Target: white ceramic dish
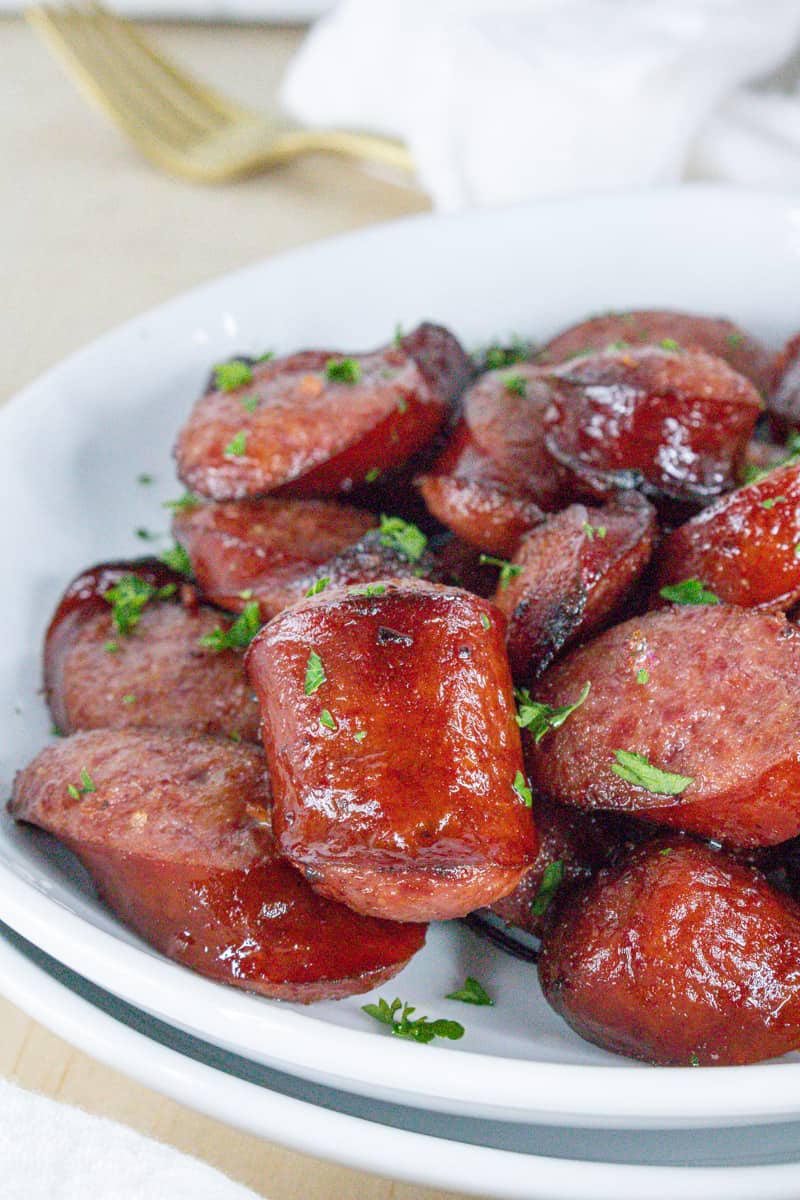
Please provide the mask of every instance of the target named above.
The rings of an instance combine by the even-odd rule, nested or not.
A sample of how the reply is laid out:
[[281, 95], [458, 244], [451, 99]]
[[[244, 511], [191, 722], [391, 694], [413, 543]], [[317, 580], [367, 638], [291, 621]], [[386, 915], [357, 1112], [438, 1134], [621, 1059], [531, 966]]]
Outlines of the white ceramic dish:
[[523, 1126], [429, 1113], [337, 1092], [256, 1065], [174, 1030], [88, 983], [0, 925], [0, 975], [6, 995], [67, 1040], [143, 1083], [231, 1125], [307, 1153], [399, 1179], [507, 1200], [676, 1200], [796, 1200], [800, 1152], [800, 1126], [793, 1124], [679, 1132], [605, 1131]]
[[[800, 325], [800, 200], [706, 189], [565, 201], [450, 218], [425, 217], [381, 227], [282, 256], [198, 289], [108, 335], [46, 374], [0, 413], [0, 560], [7, 566], [0, 601], [4, 634], [0, 648], [0, 771], [4, 781], [48, 739], [49, 724], [38, 693], [41, 632], [64, 584], [82, 565], [142, 549], [133, 532], [138, 526], [167, 527], [159, 501], [177, 492], [168, 452], [173, 437], [213, 362], [233, 352], [320, 344], [356, 349], [386, 342], [399, 319], [407, 326], [428, 315], [449, 325], [471, 346], [510, 332], [542, 336], [594, 310], [654, 305], [725, 313], [774, 343]], [[499, 1000], [496, 1008], [458, 1011], [468, 1029], [463, 1043], [423, 1048], [393, 1040], [361, 1013], [359, 999], [304, 1008], [270, 1003], [198, 978], [150, 952], [98, 904], [65, 855], [53, 855], [50, 841], [0, 820], [0, 917], [53, 956], [131, 1002], [218, 1045], [307, 1078], [426, 1109], [553, 1124], [646, 1127], [773, 1121], [800, 1116], [800, 1065], [795, 1057], [758, 1067], [696, 1070], [654, 1070], [611, 1056], [580, 1041], [543, 1003], [533, 971], [478, 942], [460, 927], [432, 930], [428, 947], [387, 990], [435, 1015], [456, 1013], [442, 997], [469, 972], [482, 978]], [[136, 485], [143, 470], [157, 477], [153, 486]]]

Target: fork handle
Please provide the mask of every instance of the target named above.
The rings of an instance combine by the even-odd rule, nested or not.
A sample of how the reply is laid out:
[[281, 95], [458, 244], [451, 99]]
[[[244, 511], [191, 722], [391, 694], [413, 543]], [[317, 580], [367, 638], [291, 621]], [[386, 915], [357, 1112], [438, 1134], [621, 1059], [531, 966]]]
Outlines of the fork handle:
[[296, 129], [279, 134], [270, 145], [271, 155], [278, 159], [289, 159], [304, 153], [322, 152], [381, 164], [410, 173], [415, 171], [414, 161], [407, 147], [398, 140], [384, 136], [333, 129]]

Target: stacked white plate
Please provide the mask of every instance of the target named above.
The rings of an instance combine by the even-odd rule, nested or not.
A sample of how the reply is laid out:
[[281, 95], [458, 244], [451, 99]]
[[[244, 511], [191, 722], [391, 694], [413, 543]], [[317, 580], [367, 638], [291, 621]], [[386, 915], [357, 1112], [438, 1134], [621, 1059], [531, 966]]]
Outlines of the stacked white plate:
[[[0, 838], [0, 974], [3, 992], [88, 1052], [212, 1115], [302, 1150], [394, 1176], [486, 1196], [527, 1198], [721, 1197], [766, 1200], [800, 1193], [800, 1061], [790, 1058], [749, 1068], [656, 1070], [606, 1054], [578, 1039], [543, 1003], [533, 967], [510, 958], [456, 923], [432, 929], [426, 948], [382, 994], [407, 1000], [429, 1015], [456, 1015], [444, 995], [473, 973], [493, 992], [496, 1007], [460, 1009], [467, 1035], [456, 1045], [410, 1045], [392, 1038], [360, 1011], [364, 997], [306, 1008], [272, 1003], [198, 978], [153, 953], [100, 906], [75, 862], [48, 838], [2, 818]], [[143, 551], [135, 529], [165, 530], [163, 501], [179, 492], [169, 456], [172, 439], [213, 362], [234, 353], [324, 345], [355, 351], [388, 341], [396, 325], [431, 318], [449, 325], [471, 347], [514, 334], [541, 338], [593, 311], [639, 307], [672, 307], [728, 315], [775, 345], [800, 326], [800, 200], [704, 188], [559, 202], [452, 218], [420, 217], [288, 254], [198, 289], [112, 333], [51, 371], [0, 413], [0, 560], [7, 565], [0, 600], [4, 634], [0, 648], [0, 771], [4, 782], [48, 740], [50, 725], [38, 693], [41, 633], [64, 585], [83, 565]]]

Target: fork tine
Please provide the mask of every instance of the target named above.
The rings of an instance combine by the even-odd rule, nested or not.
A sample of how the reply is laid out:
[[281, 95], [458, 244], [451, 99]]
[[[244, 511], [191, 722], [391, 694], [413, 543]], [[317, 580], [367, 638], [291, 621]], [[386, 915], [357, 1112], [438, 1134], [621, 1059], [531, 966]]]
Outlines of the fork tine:
[[200, 134], [213, 131], [230, 118], [231, 111], [223, 111], [222, 100], [211, 101], [199, 84], [159, 54], [151, 44], [128, 22], [119, 18], [98, 4], [90, 4], [88, 11], [95, 21], [98, 34], [107, 40], [114, 54], [123, 58], [127, 69], [137, 76], [139, 86], [157, 95], [184, 120], [189, 122]]

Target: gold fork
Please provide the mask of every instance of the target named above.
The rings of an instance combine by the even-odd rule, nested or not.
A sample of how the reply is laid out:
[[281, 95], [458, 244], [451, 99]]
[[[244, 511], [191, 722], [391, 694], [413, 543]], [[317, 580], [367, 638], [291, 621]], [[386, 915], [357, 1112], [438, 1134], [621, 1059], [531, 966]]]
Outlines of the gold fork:
[[25, 13], [30, 24], [49, 44], [86, 97], [101, 108], [124, 131], [146, 157], [162, 169], [197, 182], [215, 183], [244, 176], [307, 153], [325, 152], [413, 171], [413, 161], [404, 144], [389, 138], [359, 132], [303, 129], [279, 115], [265, 115], [238, 104], [197, 80], [164, 56], [131, 24], [95, 3], [86, 8], [33, 7]]

